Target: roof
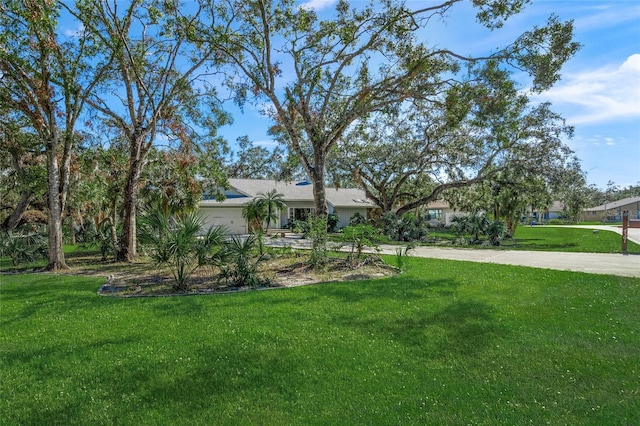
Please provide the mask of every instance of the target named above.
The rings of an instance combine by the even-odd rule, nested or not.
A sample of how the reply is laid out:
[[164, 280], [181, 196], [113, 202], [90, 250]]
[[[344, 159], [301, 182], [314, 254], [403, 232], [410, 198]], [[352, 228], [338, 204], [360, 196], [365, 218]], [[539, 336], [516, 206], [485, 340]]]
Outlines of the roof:
[[551, 212], [560, 212], [564, 211], [565, 207], [565, 204], [559, 201], [553, 201], [547, 208], [548, 211]]
[[[208, 205], [213, 205], [222, 207], [243, 206], [254, 198], [260, 193], [266, 193], [275, 189], [278, 193], [282, 194], [285, 202], [314, 202], [313, 189], [313, 185], [306, 181], [285, 181], [250, 179], [229, 179], [230, 190], [224, 192], [228, 195], [234, 193], [239, 194], [220, 202], [213, 200], [206, 200], [201, 203]], [[372, 201], [367, 199], [364, 191], [356, 188], [339, 188], [325, 187], [327, 202], [335, 207], [376, 207]]]
[[594, 207], [585, 209], [585, 211], [602, 211], [620, 208], [621, 207], [636, 203], [640, 203], [640, 196], [638, 197], [631, 197], [611, 202]]

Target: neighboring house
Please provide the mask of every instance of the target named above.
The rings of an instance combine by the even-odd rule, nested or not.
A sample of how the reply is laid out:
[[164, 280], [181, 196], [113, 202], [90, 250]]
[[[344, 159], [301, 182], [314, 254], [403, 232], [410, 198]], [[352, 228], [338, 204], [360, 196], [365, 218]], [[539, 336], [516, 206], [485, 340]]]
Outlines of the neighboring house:
[[451, 226], [453, 218], [459, 215], [463, 215], [467, 213], [457, 212], [449, 205], [449, 203], [443, 200], [437, 200], [431, 202], [426, 206], [429, 216], [429, 223], [433, 226]]
[[[270, 228], [285, 228], [291, 219], [304, 220], [311, 216], [314, 210], [313, 185], [308, 181], [296, 182], [250, 179], [229, 179], [230, 190], [225, 191], [226, 199], [221, 202], [214, 199], [205, 199], [199, 203], [199, 210], [205, 221], [205, 226], [225, 226], [231, 233], [244, 234], [248, 232], [248, 223], [242, 216], [243, 207], [260, 193], [264, 194], [274, 189], [282, 195], [287, 207], [281, 211], [277, 222], [270, 224]], [[376, 207], [374, 203], [367, 199], [363, 190], [344, 188], [339, 189], [329, 187], [325, 189], [329, 213], [336, 213], [339, 217], [338, 229], [347, 226], [351, 217], [357, 212], [366, 217], [370, 210]]]
[[622, 212], [629, 211], [629, 219], [640, 219], [640, 197], [631, 197], [620, 200], [609, 202], [592, 208], [584, 209], [581, 219], [586, 221], [601, 220], [609, 220], [622, 221]]
[[541, 219], [544, 220], [558, 219], [564, 216], [564, 211], [565, 205], [561, 202], [555, 201], [543, 211]]

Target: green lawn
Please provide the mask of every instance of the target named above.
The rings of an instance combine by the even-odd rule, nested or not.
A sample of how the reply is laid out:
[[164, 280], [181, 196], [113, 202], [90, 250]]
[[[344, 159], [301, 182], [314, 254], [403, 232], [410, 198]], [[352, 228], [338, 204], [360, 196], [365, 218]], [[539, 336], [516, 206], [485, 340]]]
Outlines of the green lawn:
[[[519, 226], [516, 231], [514, 240], [505, 242], [505, 247], [523, 250], [534, 250], [601, 253], [621, 253], [622, 236], [611, 231], [601, 231], [594, 233], [592, 229], [536, 226]], [[628, 241], [628, 253], [640, 253], [640, 245]]]
[[640, 417], [638, 355], [640, 351], [640, 279], [450, 261], [409, 258], [407, 273], [395, 278], [223, 295], [158, 298], [117, 299], [95, 295], [103, 280], [54, 274], [0, 275], [0, 425], [77, 424], [169, 425], [450, 424], [637, 424]]
[[[594, 253], [621, 253], [621, 236], [611, 231], [601, 231], [594, 233], [592, 229], [537, 226], [518, 226], [513, 239], [505, 239], [501, 247], [481, 246], [470, 246], [477, 248], [482, 248], [543, 251], [579, 252]], [[428, 235], [452, 241], [457, 238], [453, 230], [435, 230]], [[628, 253], [640, 254], [640, 245], [628, 241]]]

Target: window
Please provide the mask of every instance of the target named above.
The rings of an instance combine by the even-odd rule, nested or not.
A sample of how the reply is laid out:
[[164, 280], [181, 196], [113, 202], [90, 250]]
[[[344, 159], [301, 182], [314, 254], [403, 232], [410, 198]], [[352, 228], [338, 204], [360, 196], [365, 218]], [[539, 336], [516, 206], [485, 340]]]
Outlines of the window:
[[428, 209], [429, 219], [434, 219], [441, 220], [442, 218], [442, 209]]
[[313, 216], [314, 208], [289, 208], [288, 216], [290, 221], [292, 220], [301, 221], [305, 221]]

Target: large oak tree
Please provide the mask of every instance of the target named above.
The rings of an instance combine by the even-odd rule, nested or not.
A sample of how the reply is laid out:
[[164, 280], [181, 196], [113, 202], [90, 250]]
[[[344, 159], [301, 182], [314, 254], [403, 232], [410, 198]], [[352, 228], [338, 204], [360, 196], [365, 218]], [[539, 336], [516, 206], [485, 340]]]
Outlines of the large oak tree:
[[[356, 121], [376, 112], [386, 112], [411, 99], [431, 100], [437, 98], [455, 82], [461, 65], [492, 60], [502, 65], [515, 67], [530, 73], [534, 90], [548, 89], [559, 77], [559, 68], [579, 47], [572, 40], [572, 24], [560, 22], [556, 17], [551, 17], [546, 25], [525, 32], [510, 44], [491, 53], [473, 56], [473, 52], [457, 52], [442, 46], [430, 46], [419, 38], [435, 19], [454, 12], [459, 0], [448, 1], [437, 4], [430, 2], [412, 9], [400, 1], [383, 0], [352, 8], [346, 0], [339, 1], [332, 16], [323, 20], [312, 10], [296, 6], [294, 0], [222, 0], [211, 4], [213, 23], [209, 29], [201, 29], [220, 55], [231, 64], [228, 83], [234, 88], [241, 103], [253, 96], [267, 100], [272, 107], [267, 110], [275, 122], [275, 132], [286, 134], [289, 146], [299, 157], [313, 184], [316, 214], [323, 216], [327, 213], [325, 190], [325, 169], [327, 158], [333, 148], [340, 145], [346, 130]], [[504, 20], [519, 12], [526, 0], [474, 0], [479, 24], [498, 29]]]

